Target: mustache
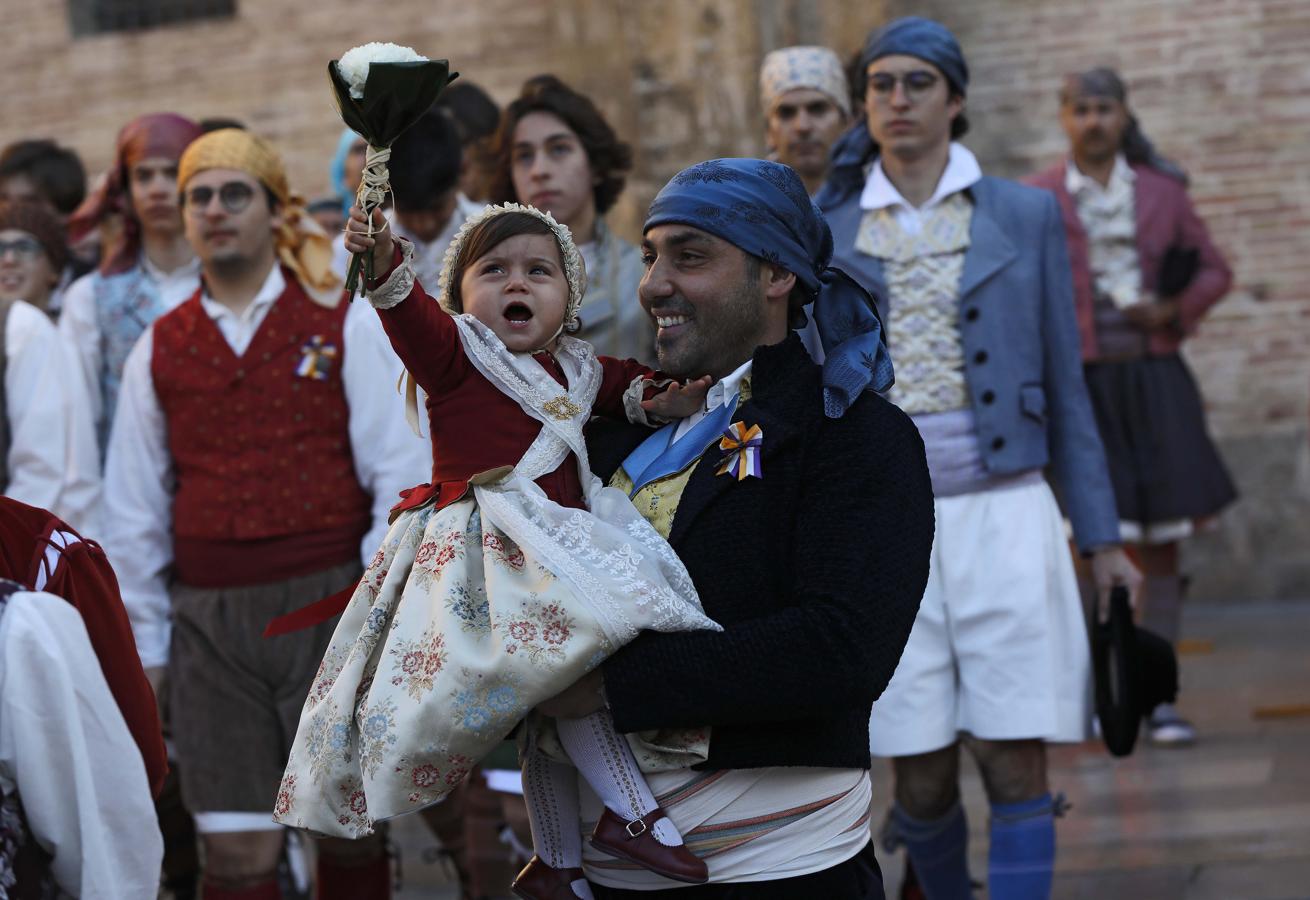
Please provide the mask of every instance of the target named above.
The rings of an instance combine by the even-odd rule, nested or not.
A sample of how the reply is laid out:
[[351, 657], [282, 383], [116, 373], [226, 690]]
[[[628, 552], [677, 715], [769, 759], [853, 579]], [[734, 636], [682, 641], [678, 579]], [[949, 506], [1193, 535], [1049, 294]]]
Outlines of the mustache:
[[[657, 303], [651, 303], [651, 309], [658, 309], [661, 314], [677, 316], [686, 316], [690, 317], [694, 315], [694, 308], [691, 303], [679, 294], [669, 298], [663, 298]], [[654, 313], [648, 310], [648, 314], [654, 319]]]

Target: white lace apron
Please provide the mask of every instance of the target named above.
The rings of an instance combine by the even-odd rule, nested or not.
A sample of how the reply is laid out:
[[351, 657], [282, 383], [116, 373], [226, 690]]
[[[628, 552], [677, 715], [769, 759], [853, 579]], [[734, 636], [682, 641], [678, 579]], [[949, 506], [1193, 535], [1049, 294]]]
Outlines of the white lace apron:
[[[476, 369], [544, 426], [518, 464], [473, 477], [469, 496], [440, 510], [428, 506], [399, 515], [344, 611], [306, 701], [274, 811], [275, 821], [329, 835], [355, 837], [370, 833], [374, 823], [439, 802], [536, 705], [567, 687], [644, 629], [670, 631], [720, 628], [705, 616], [689, 575], [668, 543], [644, 520], [621, 491], [604, 486], [590, 471], [582, 431], [600, 386], [601, 369], [589, 344], [562, 336], [556, 355], [570, 387], [561, 387], [529, 354], [512, 354], [487, 327], [467, 315], [455, 317], [464, 349]], [[548, 498], [534, 480], [558, 468], [570, 451], [576, 455], [588, 510], [563, 507]], [[705, 759], [707, 740], [669, 748], [668, 765], [683, 766]]]

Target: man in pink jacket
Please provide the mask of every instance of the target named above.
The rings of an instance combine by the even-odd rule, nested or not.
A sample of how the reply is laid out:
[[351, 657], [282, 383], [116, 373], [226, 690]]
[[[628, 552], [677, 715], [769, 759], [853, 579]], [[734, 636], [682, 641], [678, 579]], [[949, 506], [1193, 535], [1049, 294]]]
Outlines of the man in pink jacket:
[[[1186, 173], [1156, 153], [1128, 107], [1126, 86], [1113, 70], [1100, 68], [1066, 77], [1061, 93], [1061, 122], [1070, 142], [1070, 156], [1028, 180], [1056, 194], [1066, 231], [1086, 379], [1109, 464], [1125, 542], [1135, 543], [1146, 581], [1139, 617], [1145, 626], [1173, 642], [1177, 637], [1182, 584], [1178, 564], [1178, 543], [1202, 520], [1216, 515], [1237, 493], [1206, 431], [1202, 400], [1178, 349], [1210, 307], [1227, 292], [1233, 276], [1188, 200]], [[1154, 708], [1150, 733], [1156, 742], [1185, 743], [1195, 739], [1191, 725], [1167, 702]]]

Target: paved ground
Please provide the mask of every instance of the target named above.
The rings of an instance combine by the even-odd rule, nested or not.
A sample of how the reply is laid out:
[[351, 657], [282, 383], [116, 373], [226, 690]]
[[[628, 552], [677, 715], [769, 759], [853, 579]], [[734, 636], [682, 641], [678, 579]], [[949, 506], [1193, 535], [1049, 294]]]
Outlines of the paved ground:
[[[1143, 745], [1130, 759], [1115, 761], [1095, 744], [1056, 748], [1052, 755], [1052, 786], [1066, 794], [1075, 807], [1058, 825], [1060, 847], [1055, 896], [1065, 900], [1301, 900], [1310, 899], [1310, 713], [1310, 604], [1204, 606], [1187, 610], [1182, 671], [1184, 691], [1180, 705], [1201, 731], [1201, 741], [1191, 748], [1170, 750]], [[438, 865], [421, 861], [422, 849], [433, 844], [413, 818], [400, 823], [396, 835], [407, 849], [405, 898], [445, 899], [458, 897]], [[976, 774], [969, 772], [963, 788], [973, 833], [973, 868], [980, 881], [985, 873], [986, 804]], [[875, 820], [880, 820], [888, 802], [889, 774], [875, 767]], [[887, 876], [888, 897], [894, 898], [903, 862], [880, 853]], [[1256, 709], [1265, 708], [1283, 717], [1256, 717]]]

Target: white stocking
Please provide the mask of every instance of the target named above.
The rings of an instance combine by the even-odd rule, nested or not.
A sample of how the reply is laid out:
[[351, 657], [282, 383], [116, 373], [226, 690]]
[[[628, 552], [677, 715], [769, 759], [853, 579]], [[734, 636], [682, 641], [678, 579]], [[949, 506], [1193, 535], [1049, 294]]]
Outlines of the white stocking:
[[522, 770], [522, 780], [532, 835], [534, 853], [551, 868], [559, 869], [582, 867], [582, 853], [577, 771], [570, 766], [552, 761], [541, 753], [534, 751], [527, 755]]
[[[601, 710], [580, 719], [557, 719], [556, 724], [561, 743], [581, 775], [596, 792], [606, 807], [627, 822], [643, 817], [657, 808], [657, 803], [625, 738], [617, 732], [608, 710]], [[667, 817], [659, 820], [650, 829], [659, 842], [667, 846], [679, 846], [683, 844], [682, 836]]]

